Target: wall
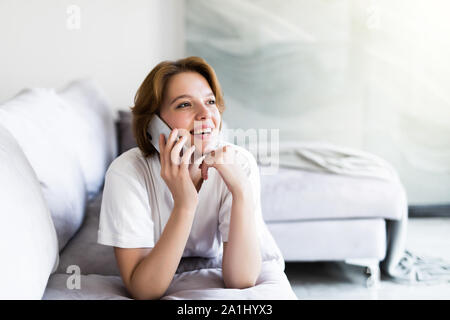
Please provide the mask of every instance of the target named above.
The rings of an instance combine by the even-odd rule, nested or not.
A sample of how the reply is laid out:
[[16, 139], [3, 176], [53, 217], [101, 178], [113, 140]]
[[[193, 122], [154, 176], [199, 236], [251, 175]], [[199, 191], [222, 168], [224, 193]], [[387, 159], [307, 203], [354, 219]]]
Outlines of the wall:
[[7, 100], [23, 88], [28, 87], [49, 87], [60, 88], [73, 79], [87, 77], [93, 77], [107, 94], [114, 109], [125, 109], [132, 105], [137, 88], [154, 65], [164, 59], [176, 59], [184, 56], [184, 0], [133, 0], [127, 1], [113, 0], [0, 0], [0, 102]]

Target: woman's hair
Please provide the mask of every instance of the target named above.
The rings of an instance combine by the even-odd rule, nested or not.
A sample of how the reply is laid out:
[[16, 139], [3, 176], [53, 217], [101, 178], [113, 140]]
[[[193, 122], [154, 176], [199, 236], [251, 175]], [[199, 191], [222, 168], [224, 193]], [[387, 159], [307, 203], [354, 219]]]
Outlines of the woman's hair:
[[[205, 60], [199, 57], [192, 56], [175, 61], [164, 61], [155, 66], [151, 72], [147, 76], [139, 88], [135, 96], [134, 103], [134, 107], [130, 108], [132, 112], [132, 131], [138, 146], [145, 158], [157, 152], [151, 143], [147, 133], [147, 127], [155, 113], [159, 115], [161, 106], [164, 100], [165, 89], [169, 79], [174, 75], [184, 72], [196, 72], [203, 76], [209, 84], [215, 96], [216, 104], [221, 116], [225, 108], [222, 91], [214, 70]], [[222, 125], [222, 120], [220, 124], [220, 130]]]

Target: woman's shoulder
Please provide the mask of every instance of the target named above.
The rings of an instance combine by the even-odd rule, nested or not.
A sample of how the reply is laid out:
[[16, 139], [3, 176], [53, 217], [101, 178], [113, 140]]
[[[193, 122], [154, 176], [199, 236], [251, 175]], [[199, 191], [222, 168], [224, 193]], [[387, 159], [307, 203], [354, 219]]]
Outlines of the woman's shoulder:
[[[147, 161], [138, 147], [135, 147], [124, 152], [114, 159], [111, 163], [106, 173], [112, 172], [124, 175], [131, 176], [135, 175], [140, 176], [145, 173], [148, 168]], [[151, 158], [152, 156], [148, 157]]]

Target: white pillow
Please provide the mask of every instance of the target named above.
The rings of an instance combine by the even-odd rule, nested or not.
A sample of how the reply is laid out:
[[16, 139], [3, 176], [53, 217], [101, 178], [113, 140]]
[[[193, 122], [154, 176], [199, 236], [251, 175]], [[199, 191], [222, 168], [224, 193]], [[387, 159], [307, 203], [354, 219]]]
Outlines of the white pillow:
[[60, 251], [81, 226], [84, 216], [86, 196], [86, 190], [84, 178], [78, 159], [74, 154], [75, 138], [78, 132], [73, 129], [83, 121], [76, 119], [76, 114], [66, 105], [52, 89], [28, 89], [21, 92], [11, 100], [0, 106], [0, 122], [13, 136], [20, 146], [35, 172], [41, 185], [42, 191], [51, 213], [58, 237]]
[[[78, 155], [85, 179], [88, 193], [88, 200], [92, 199], [100, 190], [104, 182], [104, 177], [107, 169], [112, 161], [117, 155], [118, 150], [114, 114], [113, 110], [99, 87], [90, 79], [73, 81], [65, 88], [59, 92], [59, 95], [73, 110], [78, 116], [72, 123], [78, 125], [80, 129], [76, 131], [76, 137], [80, 143], [75, 146]], [[78, 122], [81, 117], [82, 122]]]
[[42, 194], [39, 182], [23, 152], [11, 134], [0, 125], [0, 252], [1, 256], [0, 273], [2, 278], [0, 288], [0, 299], [41, 299], [44, 293], [49, 276], [57, 268], [58, 260], [58, 244], [55, 229], [49, 211]]

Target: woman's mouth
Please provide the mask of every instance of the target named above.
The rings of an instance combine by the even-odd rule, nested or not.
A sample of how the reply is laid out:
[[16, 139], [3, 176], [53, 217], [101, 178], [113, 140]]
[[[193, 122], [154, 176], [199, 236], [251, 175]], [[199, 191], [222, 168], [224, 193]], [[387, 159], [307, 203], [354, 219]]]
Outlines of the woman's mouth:
[[197, 129], [190, 131], [190, 134], [194, 136], [194, 139], [200, 139], [202, 140], [207, 139], [211, 136], [213, 129], [211, 128], [205, 128], [201, 129]]

